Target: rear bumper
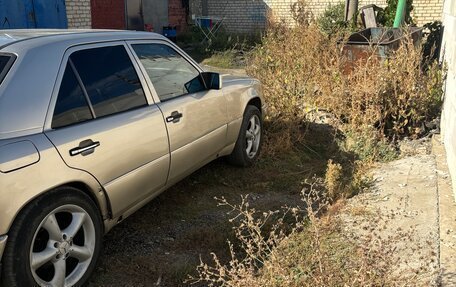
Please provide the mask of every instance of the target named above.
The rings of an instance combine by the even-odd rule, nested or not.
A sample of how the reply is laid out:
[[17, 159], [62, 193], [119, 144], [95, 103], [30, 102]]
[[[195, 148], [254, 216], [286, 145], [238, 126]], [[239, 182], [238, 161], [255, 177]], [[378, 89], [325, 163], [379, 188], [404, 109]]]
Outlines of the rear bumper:
[[7, 235], [3, 235], [1, 236], [0, 237], [0, 271], [1, 269], [1, 261], [2, 257], [6, 244], [8, 236]]

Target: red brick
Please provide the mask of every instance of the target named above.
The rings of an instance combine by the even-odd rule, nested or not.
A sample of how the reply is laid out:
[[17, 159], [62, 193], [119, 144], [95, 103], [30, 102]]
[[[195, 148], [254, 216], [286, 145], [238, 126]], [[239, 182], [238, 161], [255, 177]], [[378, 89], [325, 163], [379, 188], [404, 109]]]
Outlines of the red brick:
[[124, 0], [91, 0], [92, 28], [101, 29], [125, 29], [126, 25], [125, 21]]
[[184, 30], [186, 28], [187, 24], [187, 17], [185, 9], [182, 5], [182, 0], [169, 0], [168, 3], [168, 21], [170, 26], [177, 26], [178, 31], [180, 32]]

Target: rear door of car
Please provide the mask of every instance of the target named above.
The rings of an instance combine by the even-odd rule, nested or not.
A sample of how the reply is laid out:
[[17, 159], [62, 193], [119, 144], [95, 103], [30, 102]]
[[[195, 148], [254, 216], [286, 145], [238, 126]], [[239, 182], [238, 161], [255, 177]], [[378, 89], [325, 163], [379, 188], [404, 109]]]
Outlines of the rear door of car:
[[226, 99], [223, 95], [221, 90], [207, 90], [199, 86], [198, 79], [201, 70], [195, 63], [177, 48], [164, 41], [157, 40], [155, 41], [129, 41], [128, 43], [146, 78], [155, 100], [162, 112], [165, 119], [170, 141], [171, 162], [168, 183], [172, 184], [214, 158], [226, 146], [227, 116], [227, 108]]
[[125, 43], [120, 41], [107, 43], [86, 45], [70, 48], [65, 54], [51, 104], [46, 124], [46, 135], [56, 147], [66, 164], [71, 167], [89, 172], [98, 180], [105, 189], [109, 197], [114, 216], [120, 215], [127, 209], [164, 186], [167, 178], [170, 160], [168, 139], [165, 124], [161, 113], [145, 85], [145, 79], [137, 71], [138, 67]]

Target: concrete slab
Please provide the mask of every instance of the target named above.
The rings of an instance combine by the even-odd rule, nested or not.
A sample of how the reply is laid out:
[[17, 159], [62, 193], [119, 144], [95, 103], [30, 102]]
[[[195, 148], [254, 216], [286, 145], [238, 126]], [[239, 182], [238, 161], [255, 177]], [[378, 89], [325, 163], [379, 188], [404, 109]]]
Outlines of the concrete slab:
[[[377, 237], [375, 240], [381, 242], [380, 246], [386, 250], [379, 250], [382, 260], [387, 260], [386, 264], [391, 265], [392, 278], [401, 286], [438, 286], [439, 270], [439, 212], [436, 165], [434, 155], [416, 155], [381, 165], [373, 170], [374, 186], [370, 191], [351, 199], [347, 205], [344, 217], [344, 221], [349, 230], [361, 238], [366, 236], [366, 230]], [[358, 210], [365, 210], [361, 214]]]
[[436, 161], [436, 167], [439, 205], [439, 217], [440, 249], [439, 253], [440, 257], [440, 269], [441, 267], [440, 282], [440, 286], [456, 286], [456, 205], [452, 190], [451, 181], [447, 163], [444, 145], [442, 144], [440, 136], [436, 135], [433, 139], [432, 146]]

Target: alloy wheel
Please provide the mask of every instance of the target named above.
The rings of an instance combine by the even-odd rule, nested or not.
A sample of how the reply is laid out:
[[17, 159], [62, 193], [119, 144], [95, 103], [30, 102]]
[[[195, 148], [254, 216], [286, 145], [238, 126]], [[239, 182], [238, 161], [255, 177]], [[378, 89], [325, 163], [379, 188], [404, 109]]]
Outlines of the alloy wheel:
[[249, 121], [246, 132], [246, 152], [247, 156], [251, 159], [254, 158], [257, 153], [259, 149], [261, 137], [261, 127], [260, 118], [256, 115], [252, 115]]
[[42, 286], [73, 286], [84, 276], [92, 260], [95, 248], [96, 240], [96, 236], [94, 224], [89, 214], [82, 208], [76, 205], [64, 205], [54, 210], [44, 218], [35, 232], [30, 249], [30, 266], [32, 274], [36, 282]]

